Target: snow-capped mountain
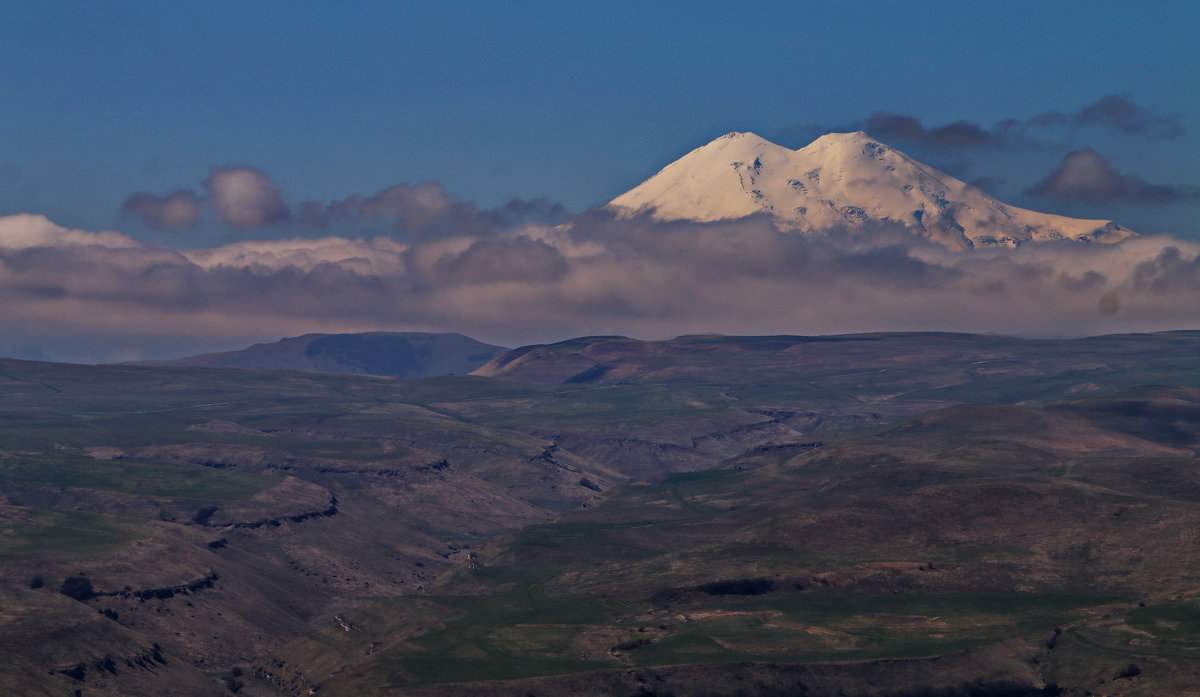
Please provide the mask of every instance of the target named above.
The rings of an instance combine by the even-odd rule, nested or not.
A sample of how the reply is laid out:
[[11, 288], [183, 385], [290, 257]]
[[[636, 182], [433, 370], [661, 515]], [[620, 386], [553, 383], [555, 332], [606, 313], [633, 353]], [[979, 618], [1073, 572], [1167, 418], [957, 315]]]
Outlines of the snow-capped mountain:
[[916, 233], [956, 249], [978, 246], [1016, 246], [1026, 242], [1065, 239], [1084, 241], [1113, 242], [1137, 234], [1111, 221], [1077, 219], [1018, 208], [1001, 203], [979, 189], [924, 164], [861, 132], [827, 134], [798, 150], [787, 149], [752, 133], [732, 132], [690, 152], [608, 205], [626, 215], [645, 213], [662, 220], [712, 221], [737, 218], [763, 212], [773, 215], [781, 227], [805, 232], [861, 227], [869, 221], [890, 221], [902, 224]]

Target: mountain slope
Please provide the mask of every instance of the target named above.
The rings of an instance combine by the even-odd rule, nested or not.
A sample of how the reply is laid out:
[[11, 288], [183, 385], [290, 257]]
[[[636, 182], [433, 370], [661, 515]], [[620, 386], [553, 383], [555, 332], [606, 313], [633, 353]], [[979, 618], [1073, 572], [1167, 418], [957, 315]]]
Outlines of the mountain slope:
[[1136, 234], [1110, 221], [1076, 219], [1031, 211], [1003, 204], [977, 188], [924, 164], [862, 132], [826, 134], [800, 150], [791, 150], [750, 133], [733, 132], [719, 138], [677, 160], [640, 185], [610, 202], [609, 206], [626, 214], [648, 213], [662, 220], [716, 221], [763, 213], [773, 216], [784, 227], [806, 232], [846, 227], [859, 228], [871, 221], [899, 223], [920, 235], [957, 249], [976, 246], [1008, 246], [1059, 239], [1114, 242]]
[[160, 361], [142, 361], [141, 365], [235, 368], [277, 370], [297, 370], [390, 376], [408, 379], [467, 373], [508, 350], [503, 347], [486, 344], [457, 333], [440, 334], [415, 332], [399, 333], [375, 332], [356, 334], [310, 334], [252, 346], [241, 350], [192, 356]]

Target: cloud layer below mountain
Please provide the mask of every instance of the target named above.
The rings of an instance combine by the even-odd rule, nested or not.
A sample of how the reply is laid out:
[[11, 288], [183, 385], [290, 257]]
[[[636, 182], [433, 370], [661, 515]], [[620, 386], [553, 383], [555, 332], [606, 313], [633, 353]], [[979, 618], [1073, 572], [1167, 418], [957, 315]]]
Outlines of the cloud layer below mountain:
[[1116, 245], [1054, 243], [999, 250], [953, 252], [891, 227], [805, 236], [779, 231], [769, 220], [756, 218], [708, 224], [622, 220], [594, 211], [561, 226], [477, 227], [469, 232], [418, 235], [404, 242], [388, 237], [353, 239], [333, 237], [244, 242], [207, 249], [184, 251], [142, 243], [120, 233], [70, 230], [34, 214], [0, 217], [0, 319], [7, 330], [3, 348], [40, 346], [44, 357], [66, 360], [126, 359], [217, 348], [311, 331], [452, 330], [511, 345], [598, 333], [658, 337], [695, 332], [812, 334], [896, 330], [939, 330], [1064, 336], [1200, 327], [1200, 244], [1165, 236], [1141, 236]]

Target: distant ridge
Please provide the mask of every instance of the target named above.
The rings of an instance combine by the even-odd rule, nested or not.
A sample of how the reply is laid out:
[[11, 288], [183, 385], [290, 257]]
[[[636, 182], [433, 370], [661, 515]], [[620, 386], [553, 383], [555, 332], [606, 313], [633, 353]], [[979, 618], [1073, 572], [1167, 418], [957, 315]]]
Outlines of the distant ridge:
[[[973, 380], [999, 376], [989, 399], [1004, 401], [1009, 379], [1022, 374], [1014, 365], [1039, 365], [1035, 373], [1075, 370], [1080, 365], [1094, 366], [1091, 370], [1112, 370], [1114, 365], [1136, 366], [1138, 352], [1178, 344], [1190, 346], [1200, 338], [1200, 330], [1181, 330], [1164, 332], [1119, 334], [1076, 339], [1032, 339], [1009, 336], [925, 331], [864, 333], [836, 335], [774, 335], [762, 336], [686, 335], [664, 340], [642, 340], [617, 336], [580, 337], [556, 343], [522, 346], [502, 355], [475, 370], [472, 375], [530, 383], [610, 385], [652, 383], [716, 383], [751, 368], [756, 376], [772, 375], [779, 380], [804, 384], [833, 375], [860, 375], [890, 381], [919, 366], [956, 366]], [[1143, 374], [1137, 379], [1150, 383], [1172, 384], [1182, 378], [1166, 374], [1151, 378]], [[1089, 381], [1081, 377], [1077, 389], [1089, 391]], [[876, 364], [886, 355], [889, 368]], [[912, 387], [896, 387], [899, 395]], [[1127, 387], [1139, 384], [1136, 380], [1121, 385]]]
[[138, 361], [139, 365], [210, 367], [274, 370], [297, 370], [321, 372], [378, 375], [408, 379], [468, 373], [510, 350], [504, 347], [487, 344], [457, 333], [387, 332], [342, 334], [308, 334], [271, 343], [257, 344], [241, 350], [197, 355], [168, 360]]
[[635, 188], [610, 201], [609, 207], [624, 215], [648, 214], [660, 220], [718, 221], [766, 213], [782, 227], [804, 232], [860, 228], [871, 222], [893, 223], [954, 249], [995, 246], [1014, 247], [1024, 243], [1060, 240], [1115, 242], [1137, 234], [1111, 221], [1077, 219], [1032, 211], [1004, 204], [981, 190], [932, 168], [860, 131], [852, 133], [830, 133], [795, 151], [751, 133], [732, 132], [684, 155]]

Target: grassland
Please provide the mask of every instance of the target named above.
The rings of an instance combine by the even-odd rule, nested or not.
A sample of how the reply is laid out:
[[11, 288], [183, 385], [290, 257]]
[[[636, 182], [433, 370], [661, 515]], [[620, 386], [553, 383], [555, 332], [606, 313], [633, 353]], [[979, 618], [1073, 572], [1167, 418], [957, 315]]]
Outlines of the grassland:
[[134, 459], [98, 460], [78, 454], [40, 453], [32, 455], [15, 455], [0, 461], [0, 477], [11, 482], [31, 482], [63, 488], [70, 487], [116, 492], [128, 495], [195, 499], [206, 501], [245, 500], [276, 483], [278, 478], [265, 475]]
[[[939, 656], [1007, 641], [1040, 642], [1061, 627], [1061, 648], [1044, 658], [1049, 678], [1076, 681], [1092, 650], [1173, 660], [1192, 655], [1190, 598], [1200, 571], [1177, 530], [1194, 529], [1200, 485], [1193, 466], [1198, 412], [1191, 393], [1120, 389], [1155, 383], [1200, 386], [1200, 333], [1176, 332], [1057, 343], [938, 334], [872, 335], [837, 339], [688, 337], [664, 343], [588, 338], [534, 350], [494, 376], [454, 376], [411, 381], [313, 373], [132, 366], [74, 366], [0, 360], [0, 549], [6, 608], [34, 607], [30, 578], [44, 574], [49, 595], [69, 576], [86, 573], [99, 590], [175, 588], [218, 573], [216, 585], [182, 601], [91, 600], [89, 616], [112, 609], [131, 647], [158, 644], [174, 659], [216, 671], [265, 664], [272, 650], [336, 614], [360, 629], [347, 632], [336, 622], [276, 655], [340, 676], [320, 683], [328, 694], [435, 689], [452, 681], [528, 680], [595, 670], [751, 662], [794, 665]], [[19, 647], [0, 643], [17, 675], [45, 675], [68, 665], [33, 665]], [[770, 586], [757, 594], [708, 592], [706, 586], [747, 581]], [[73, 684], [56, 672], [56, 690]]]
[[[1200, 438], [1182, 441], [1175, 430], [1154, 441], [1143, 428], [1120, 428], [1110, 417], [1143, 400], [1142, 410], [1172, 408], [1193, 427], [1200, 391], [1159, 389], [1038, 408], [962, 407], [928, 415], [877, 435], [858, 437], [779, 462], [749, 466], [736, 458], [720, 470], [680, 474], [611, 491], [598, 505], [512, 534], [446, 575], [418, 598], [392, 600], [360, 611], [360, 632], [320, 631], [318, 640], [353, 666], [352, 677], [338, 677], [324, 686], [334, 694], [437, 694], [436, 686], [483, 681], [521, 694], [525, 679], [590, 671], [690, 666], [816, 664], [929, 659], [1014, 642], [1027, 650], [1025, 663], [1048, 680], [1082, 680], [1062, 666], [1082, 666], [1075, 647], [1089, 645], [1109, 653], [1091, 675], [1113, 671], [1142, 655], [1169, 661], [1152, 671], [1169, 685], [1197, 648], [1194, 605], [1168, 600], [1200, 582], [1200, 569], [1181, 537], [1146, 540], [1147, 530], [1188, 530], [1200, 524], [1200, 497], [1188, 493], [1197, 471], [1172, 470], [1179, 485], [1171, 494], [1113, 480], [1113, 470], [1193, 465]], [[409, 603], [438, 608], [417, 627], [405, 624]], [[1174, 457], [1162, 456], [1167, 445], [1180, 449]], [[306, 652], [303, 642], [284, 651]]]
[[40, 510], [31, 509], [16, 517], [7, 519], [0, 523], [0, 555], [49, 555], [74, 559], [99, 556], [113, 552], [132, 540], [148, 536], [150, 532], [140, 528], [138, 521], [75, 511]]

